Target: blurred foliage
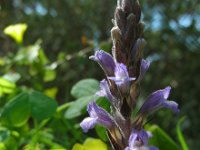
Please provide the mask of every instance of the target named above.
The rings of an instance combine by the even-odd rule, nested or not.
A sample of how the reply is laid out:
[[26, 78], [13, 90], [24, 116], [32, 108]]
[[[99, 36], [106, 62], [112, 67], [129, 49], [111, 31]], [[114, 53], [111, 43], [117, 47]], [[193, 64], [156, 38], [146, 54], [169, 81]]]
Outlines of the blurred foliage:
[[[103, 0], [99, 1], [89, 0], [61, 0], [57, 1], [35, 0], [24, 1], [20, 0], [0, 0], [0, 68], [0, 114], [3, 110], [3, 106], [12, 104], [12, 100], [21, 92], [29, 92], [33, 90], [42, 92], [51, 97], [57, 99], [60, 106], [57, 108], [55, 113], [48, 122], [48, 127], [46, 130], [46, 123], [42, 126], [44, 130], [38, 131], [34, 131], [34, 122], [32, 117], [27, 120], [30, 126], [24, 125], [19, 128], [14, 127], [4, 128], [0, 129], [1, 134], [0, 138], [6, 139], [5, 141], [6, 145], [10, 146], [18, 141], [24, 149], [29, 149], [31, 143], [31, 136], [36, 147], [40, 148], [47, 144], [50, 147], [62, 146], [71, 148], [74, 143], [79, 142], [83, 143], [86, 137], [78, 127], [78, 124], [83, 116], [79, 116], [72, 119], [65, 119], [64, 117], [76, 102], [71, 102], [71, 100], [80, 98], [70, 94], [71, 86], [81, 79], [86, 78], [95, 78], [99, 80], [103, 79], [103, 74], [94, 62], [88, 61], [88, 56], [92, 54], [94, 49], [101, 48], [111, 53], [110, 30], [112, 26], [111, 20], [116, 2], [112, 0]], [[165, 1], [159, 0], [149, 1], [141, 0], [141, 4], [143, 12], [143, 19], [146, 25], [144, 37], [148, 41], [143, 55], [153, 62], [141, 86], [142, 88], [141, 99], [151, 92], [169, 85], [173, 87], [171, 98], [177, 101], [180, 105], [181, 111], [181, 115], [186, 115], [187, 117], [182, 126], [186, 140], [192, 150], [198, 150], [200, 147], [199, 138], [200, 140], [200, 122], [199, 118], [200, 110], [198, 97], [200, 86], [199, 75], [200, 65], [199, 61], [200, 55], [200, 3], [196, 0], [179, 0], [175, 1], [171, 0]], [[157, 115], [153, 116], [152, 122], [157, 124], [166, 130], [171, 136], [176, 137], [175, 127], [178, 117], [167, 111], [160, 111]], [[19, 23], [26, 23], [28, 27], [23, 39], [15, 33], [18, 38], [9, 37], [5, 29]], [[19, 138], [23, 133], [30, 132], [23, 136], [28, 140], [23, 140]], [[38, 140], [45, 145], [38, 145], [34, 142]], [[84, 113], [83, 106], [78, 113]], [[0, 148], [6, 147], [0, 141]], [[97, 133], [91, 132], [92, 136]], [[25, 28], [23, 26], [22, 33]], [[57, 130], [51, 131], [56, 128]]]

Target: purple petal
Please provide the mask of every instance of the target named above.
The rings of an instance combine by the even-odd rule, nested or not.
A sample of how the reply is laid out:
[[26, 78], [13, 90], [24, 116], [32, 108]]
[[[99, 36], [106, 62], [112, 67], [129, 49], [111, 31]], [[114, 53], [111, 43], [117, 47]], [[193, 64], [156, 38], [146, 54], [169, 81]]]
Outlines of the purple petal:
[[136, 134], [138, 133], [132, 132], [129, 139], [129, 146], [130, 148], [134, 146], [138, 135]]
[[156, 110], [162, 107], [165, 107], [171, 109], [176, 112], [178, 112], [178, 104], [176, 102], [172, 101], [167, 101], [168, 96], [169, 98], [169, 92], [170, 94], [171, 87], [166, 87], [165, 89], [159, 90], [151, 94], [147, 99], [141, 108], [139, 112], [140, 113], [148, 113], [148, 112]]
[[107, 75], [110, 76], [114, 75], [115, 63], [112, 56], [108, 53], [102, 50], [99, 50], [95, 52], [95, 55], [90, 56], [89, 59], [96, 61], [102, 68]]
[[96, 93], [96, 95], [102, 97], [106, 97], [111, 103], [111, 104], [115, 105], [115, 104], [117, 101], [115, 97], [111, 94], [107, 81], [105, 79], [100, 82], [100, 86], [101, 90], [100, 91]]
[[143, 146], [147, 146], [148, 144], [148, 133], [143, 129], [139, 130], [139, 131], [135, 129], [134, 128], [129, 139], [129, 147], [133, 147], [136, 146], [134, 147]]
[[115, 82], [118, 86], [120, 90], [123, 94], [125, 94], [129, 93], [130, 89], [130, 81], [134, 80], [136, 79], [132, 77], [130, 78], [128, 73], [127, 68], [124, 64], [120, 63], [116, 63], [115, 72], [115, 77], [108, 77], [108, 79], [115, 81]]
[[170, 109], [174, 112], [177, 113], [179, 113], [180, 110], [178, 108], [178, 104], [174, 101], [166, 101], [163, 103], [163, 107]]
[[150, 65], [150, 61], [142, 59], [140, 69], [140, 74], [137, 80], [137, 82], [141, 81], [143, 78]]
[[151, 146], [150, 145], [149, 150], [159, 150], [157, 147]]
[[103, 109], [100, 107], [94, 102], [93, 102], [89, 104], [88, 107], [88, 112], [91, 118], [93, 118], [97, 119], [96, 122], [102, 125], [107, 128], [112, 128], [114, 126], [114, 122], [112, 117]]
[[84, 132], [88, 132], [88, 130], [94, 127], [97, 121], [97, 119], [96, 118], [88, 117], [84, 119], [80, 124], [80, 125]]

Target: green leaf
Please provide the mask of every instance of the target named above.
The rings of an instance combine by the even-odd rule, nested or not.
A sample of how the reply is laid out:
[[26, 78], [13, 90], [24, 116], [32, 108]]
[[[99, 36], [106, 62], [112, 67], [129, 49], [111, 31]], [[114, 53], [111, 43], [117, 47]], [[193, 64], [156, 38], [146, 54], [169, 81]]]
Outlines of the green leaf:
[[41, 48], [40, 44], [36, 43], [36, 44], [25, 47], [21, 49], [19, 50], [21, 51], [18, 51], [15, 57], [15, 61], [19, 63], [20, 64], [31, 64], [36, 61], [38, 61], [39, 53], [39, 51]]
[[23, 42], [23, 38], [24, 32], [25, 32], [27, 28], [27, 24], [19, 23], [21, 24], [10, 25], [4, 29], [4, 33], [9, 36], [13, 38], [18, 44], [21, 44]]
[[182, 117], [178, 122], [176, 128], [176, 130], [178, 137], [179, 140], [182, 148], [182, 150], [189, 150], [189, 149], [186, 142], [181, 130], [181, 124], [184, 122], [185, 118], [186, 117]]
[[93, 79], [85, 79], [83, 80], [82, 80], [75, 84], [72, 88], [71, 92], [72, 96], [74, 96], [76, 98], [81, 98], [81, 97], [94, 95], [99, 89], [99, 82], [97, 80]]
[[16, 87], [15, 83], [12, 82], [8, 80], [1, 77], [0, 78], [0, 96], [4, 94], [8, 94], [12, 93], [15, 89]]
[[99, 125], [96, 125], [95, 128], [95, 130], [98, 136], [99, 137], [104, 141], [108, 141], [108, 138], [106, 133], [106, 129], [103, 127]]
[[73, 146], [72, 150], [106, 150], [108, 149], [106, 144], [99, 139], [89, 138], [87, 138], [83, 145], [82, 145], [78, 143]]
[[8, 124], [6, 125], [18, 127], [23, 125], [26, 123], [30, 116], [40, 121], [41, 120], [46, 119], [54, 115], [55, 112], [57, 107], [57, 104], [55, 100], [47, 96], [42, 93], [35, 91], [31, 92], [25, 92], [18, 95], [12, 100], [8, 102], [5, 106], [2, 111], [1, 120], [3, 124]]
[[2, 142], [7, 138], [10, 136], [10, 131], [5, 128], [0, 128], [0, 142]]
[[46, 82], [48, 82], [53, 81], [56, 77], [56, 72], [53, 70], [45, 70], [44, 79], [42, 79]]
[[30, 116], [31, 110], [30, 108], [29, 97], [27, 93], [23, 93], [15, 97], [14, 98], [14, 99], [10, 101], [6, 104], [4, 109], [3, 110], [1, 118], [2, 122], [9, 125], [16, 126], [22, 126], [27, 121]]
[[51, 117], [55, 113], [57, 106], [57, 104], [55, 100], [47, 96], [42, 93], [36, 91], [32, 91], [34, 92], [31, 92], [30, 97], [31, 111], [31, 115], [35, 118], [39, 120], [41, 120]]
[[149, 127], [145, 128], [153, 134], [153, 138], [152, 136], [149, 140], [149, 145], [151, 145], [155, 146], [160, 149], [163, 150], [167, 150], [171, 149], [174, 150], [179, 150], [179, 148], [176, 144], [162, 129], [156, 125], [151, 125], [153, 126], [147, 126]]
[[99, 82], [97, 80], [93, 79], [84, 79], [75, 84], [72, 89], [71, 92], [72, 95], [77, 98], [74, 102], [74, 104], [73, 102], [65, 113], [65, 117], [68, 119], [70, 119], [81, 115], [83, 110], [85, 109], [89, 101], [90, 101], [94, 100], [94, 96], [97, 91], [99, 91]]
[[78, 99], [73, 103], [72, 103], [65, 113], [65, 118], [70, 119], [77, 117], [81, 115], [84, 108], [86, 108], [87, 105], [90, 100], [91, 102], [94, 98], [94, 94], [93, 96], [86, 96]]

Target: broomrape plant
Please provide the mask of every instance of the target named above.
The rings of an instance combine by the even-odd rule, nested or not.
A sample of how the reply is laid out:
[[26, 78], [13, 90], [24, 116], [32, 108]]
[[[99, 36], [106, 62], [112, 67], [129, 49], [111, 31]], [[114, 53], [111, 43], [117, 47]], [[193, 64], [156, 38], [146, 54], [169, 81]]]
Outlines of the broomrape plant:
[[111, 108], [110, 114], [105, 110], [96, 104], [95, 100], [88, 104], [88, 109], [89, 117], [85, 118], [80, 124], [85, 133], [86, 132], [97, 124], [104, 126], [107, 130], [107, 134], [113, 149], [118, 150], [155, 150], [158, 148], [148, 145], [148, 139], [153, 135], [144, 129], [145, 119], [150, 113], [164, 107], [170, 109], [175, 113], [179, 113], [178, 105], [176, 102], [168, 100], [171, 88], [169, 86], [163, 89], [157, 91], [149, 95], [144, 103], [134, 117], [132, 115], [135, 110], [140, 92], [140, 83], [144, 76], [150, 65], [150, 62], [142, 58], [142, 53], [145, 43], [143, 36], [144, 24], [140, 21], [141, 13], [141, 9], [138, 0], [118, 0], [116, 10], [115, 10], [113, 22], [114, 26], [111, 31], [111, 35], [113, 44], [112, 51], [112, 55], [102, 50], [96, 51], [94, 55], [89, 58], [98, 63], [106, 74], [106, 78], [101, 81], [100, 86], [100, 91], [96, 93], [96, 97], [106, 97], [111, 105], [110, 110]]

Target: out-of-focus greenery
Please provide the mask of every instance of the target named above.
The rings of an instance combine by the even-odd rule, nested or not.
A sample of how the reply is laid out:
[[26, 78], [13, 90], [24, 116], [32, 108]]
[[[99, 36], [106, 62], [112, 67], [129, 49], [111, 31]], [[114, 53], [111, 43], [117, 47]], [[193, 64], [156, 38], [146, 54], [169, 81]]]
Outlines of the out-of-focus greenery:
[[[75, 112], [78, 117], [72, 119], [68, 118], [74, 111], [72, 100], [81, 98], [70, 92], [72, 86], [81, 79], [86, 78], [95, 78], [99, 80], [103, 79], [103, 73], [96, 64], [88, 60], [88, 56], [92, 54], [95, 48], [101, 48], [111, 53], [110, 32], [112, 25], [111, 20], [116, 2], [112, 0], [61, 0], [57, 1], [35, 0], [24, 1], [16, 0], [1, 0], [0, 5], [0, 78], [0, 112], [5, 104], [10, 103], [11, 99], [20, 93], [26, 91], [26, 95], [31, 95], [33, 89], [42, 92], [51, 97], [56, 98], [59, 106], [56, 110], [55, 116], [46, 122], [46, 118], [41, 122], [42, 130], [37, 135], [34, 127], [29, 127], [25, 126], [18, 128], [13, 127], [8, 131], [4, 128], [0, 130], [4, 138], [12, 142], [20, 139], [22, 147], [27, 147], [31, 140], [35, 143], [36, 138], [31, 139], [31, 137], [41, 137], [41, 141], [52, 148], [54, 143], [66, 147], [70, 147], [77, 142], [83, 143], [87, 136], [79, 129], [78, 124], [83, 117], [79, 114], [86, 113], [82, 107], [86, 104], [80, 105], [80, 112]], [[200, 148], [199, 140], [200, 138], [200, 122], [199, 118], [200, 110], [198, 97], [200, 86], [199, 75], [200, 65], [199, 61], [200, 53], [200, 13], [200, 4], [197, 0], [189, 1], [191, 0], [164, 1], [160, 0], [150, 1], [141, 0], [141, 4], [143, 12], [143, 19], [146, 25], [144, 38], [148, 41], [143, 55], [152, 61], [151, 66], [142, 84], [142, 92], [141, 98], [145, 97], [150, 93], [167, 85], [171, 85], [173, 89], [171, 97], [180, 104], [181, 111], [180, 115], [185, 115], [187, 120], [181, 125], [182, 129], [190, 148], [194, 150]], [[172, 135], [174, 140], [178, 141], [178, 137], [176, 137], [175, 126], [179, 117], [167, 111], [160, 111], [151, 122], [159, 125]], [[26, 23], [28, 27], [23, 40], [19, 36], [16, 42], [2, 31], [8, 26], [17, 23]], [[29, 121], [29, 125], [40, 127], [31, 115]], [[22, 130], [32, 131], [24, 136], [18, 135]], [[91, 132], [88, 136], [94, 136], [95, 132]], [[23, 140], [18, 137], [27, 137], [27, 140]], [[45, 129], [46, 125], [47, 123], [49, 128]], [[51, 130], [57, 128], [56, 132]]]

